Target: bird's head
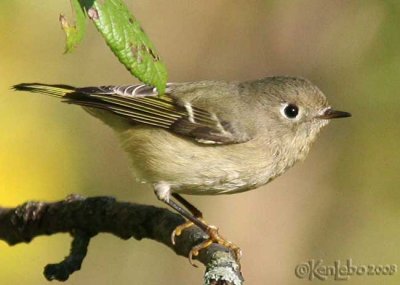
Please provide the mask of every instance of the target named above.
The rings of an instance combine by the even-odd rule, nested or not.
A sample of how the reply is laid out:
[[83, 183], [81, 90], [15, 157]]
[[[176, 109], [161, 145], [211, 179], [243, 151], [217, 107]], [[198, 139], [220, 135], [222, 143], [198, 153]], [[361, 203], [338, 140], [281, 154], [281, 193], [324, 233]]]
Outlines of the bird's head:
[[315, 139], [321, 128], [329, 123], [331, 119], [338, 118], [351, 117], [350, 113], [332, 109], [323, 93], [313, 84], [305, 79], [294, 77], [286, 77], [281, 76], [265, 78], [254, 85], [262, 95], [259, 99], [261, 102], [261, 107], [266, 118], [266, 122], [264, 126], [267, 130], [269, 134], [274, 136], [274, 139], [280, 139], [280, 143], [291, 148], [306, 154], [311, 144]]

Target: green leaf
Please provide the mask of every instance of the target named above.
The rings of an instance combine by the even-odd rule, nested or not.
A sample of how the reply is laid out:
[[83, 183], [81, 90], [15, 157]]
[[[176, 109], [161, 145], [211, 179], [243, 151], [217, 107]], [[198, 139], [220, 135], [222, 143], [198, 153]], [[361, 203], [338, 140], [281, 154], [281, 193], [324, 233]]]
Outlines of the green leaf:
[[94, 23], [98, 30], [103, 36], [111, 49], [118, 58], [133, 75], [143, 82], [150, 85], [155, 86], [160, 94], [164, 94], [167, 78], [167, 74], [166, 67], [157, 54], [156, 49], [147, 36], [138, 22], [129, 11], [127, 7], [122, 0], [94, 0], [92, 4], [87, 10], [88, 16]]
[[86, 29], [86, 16], [84, 11], [80, 4], [79, 0], [70, 0], [72, 9], [73, 9], [73, 13], [76, 19], [74, 24], [72, 25], [69, 24], [65, 16], [61, 14], [59, 19], [62, 27], [66, 35], [66, 42], [65, 53], [69, 53], [73, 51], [76, 47], [82, 40], [84, 36]]

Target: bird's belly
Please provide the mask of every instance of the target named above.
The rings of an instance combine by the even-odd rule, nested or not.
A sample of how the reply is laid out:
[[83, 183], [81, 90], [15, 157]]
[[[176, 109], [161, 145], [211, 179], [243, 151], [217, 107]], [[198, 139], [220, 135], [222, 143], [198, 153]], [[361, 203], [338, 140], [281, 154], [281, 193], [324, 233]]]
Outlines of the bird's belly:
[[183, 194], [198, 195], [209, 195], [226, 194], [230, 194], [247, 191], [258, 187], [268, 182], [268, 177], [265, 181], [261, 181], [260, 177], [242, 177], [237, 173], [225, 174], [225, 176], [215, 177], [207, 175], [200, 175], [192, 179], [182, 180], [177, 183], [170, 181], [171, 191]]
[[269, 166], [270, 160], [261, 158], [257, 148], [247, 148], [243, 145], [209, 146], [196, 143], [176, 136], [160, 129], [139, 129], [127, 131], [121, 135], [122, 145], [131, 158], [134, 175], [138, 181], [155, 184], [162, 182], [170, 184], [172, 192], [195, 195], [208, 195], [236, 193], [253, 189], [267, 183], [275, 174]]

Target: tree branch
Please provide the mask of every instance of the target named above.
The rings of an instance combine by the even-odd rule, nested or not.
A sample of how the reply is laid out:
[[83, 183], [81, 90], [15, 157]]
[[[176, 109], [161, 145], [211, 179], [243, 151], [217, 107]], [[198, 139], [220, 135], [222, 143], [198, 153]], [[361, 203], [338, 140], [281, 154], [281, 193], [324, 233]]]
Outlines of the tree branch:
[[[64, 260], [57, 264], [50, 264], [45, 267], [44, 274], [48, 280], [66, 281], [73, 272], [79, 270], [86, 255], [90, 239], [99, 233], [105, 232], [110, 233], [123, 239], [128, 239], [132, 237], [138, 240], [148, 238], [160, 242], [174, 250], [176, 254], [187, 257], [191, 248], [204, 240], [208, 236], [196, 226], [184, 231], [181, 236], [176, 238], [176, 246], [171, 243], [171, 233], [176, 227], [185, 221], [182, 217], [166, 209], [126, 202], [117, 202], [113, 197], [100, 197], [86, 198], [76, 195], [71, 195], [64, 200], [52, 203], [36, 202], [28, 202], [15, 208], [0, 208], [0, 239], [11, 245], [23, 242], [28, 243], [35, 237], [43, 235], [50, 235], [58, 233], [70, 233], [73, 237], [70, 254]], [[238, 285], [243, 283], [243, 278], [240, 271], [240, 267], [230, 250], [218, 244], [214, 244], [199, 253], [196, 259], [206, 266], [204, 278], [204, 285], [227, 284]]]

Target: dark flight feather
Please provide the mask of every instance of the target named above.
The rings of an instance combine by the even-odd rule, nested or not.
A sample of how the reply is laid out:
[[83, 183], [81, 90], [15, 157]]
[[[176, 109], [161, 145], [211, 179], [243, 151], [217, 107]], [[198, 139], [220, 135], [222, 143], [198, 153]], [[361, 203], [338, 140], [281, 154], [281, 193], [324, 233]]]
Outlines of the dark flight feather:
[[229, 144], [242, 142], [235, 138], [234, 133], [228, 122], [222, 122], [215, 114], [199, 108], [188, 103], [184, 104], [180, 103], [171, 96], [171, 88], [174, 84], [168, 84], [166, 94], [162, 96], [158, 96], [156, 89], [150, 86], [144, 85], [114, 86], [89, 87], [77, 88], [66, 85], [51, 85], [36, 83], [24, 83], [13, 86], [15, 90], [27, 91], [37, 93], [42, 93], [62, 98], [63, 102], [106, 110], [115, 114], [129, 119], [135, 122], [165, 129], [182, 136], [189, 137], [200, 143], [213, 144]]

